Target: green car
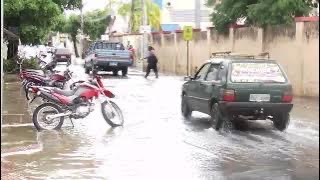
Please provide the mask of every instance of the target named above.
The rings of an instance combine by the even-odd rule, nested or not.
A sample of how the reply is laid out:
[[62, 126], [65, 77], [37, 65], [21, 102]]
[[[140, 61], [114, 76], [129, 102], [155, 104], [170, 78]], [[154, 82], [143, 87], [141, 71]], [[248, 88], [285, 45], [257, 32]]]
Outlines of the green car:
[[269, 120], [273, 121], [274, 127], [282, 132], [288, 127], [290, 120], [289, 114], [293, 107], [292, 100], [292, 86], [287, 76], [279, 64], [274, 60], [262, 58], [258, 59], [253, 56], [244, 56], [225, 54], [222, 56], [216, 56], [204, 64], [193, 77], [185, 77], [185, 82], [182, 89], [181, 111], [184, 117], [188, 119], [191, 115], [192, 111], [196, 111], [208, 114], [215, 123], [215, 129], [218, 130], [222, 127], [231, 125], [238, 120]]

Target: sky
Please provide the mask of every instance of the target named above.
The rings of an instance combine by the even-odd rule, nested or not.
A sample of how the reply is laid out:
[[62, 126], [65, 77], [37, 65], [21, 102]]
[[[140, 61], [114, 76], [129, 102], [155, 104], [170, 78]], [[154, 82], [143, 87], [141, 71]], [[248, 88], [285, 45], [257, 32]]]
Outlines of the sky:
[[[90, 11], [92, 11], [98, 9], [102, 9], [107, 5], [108, 5], [109, 0], [83, 0], [84, 8], [83, 6], [83, 11], [84, 13]], [[78, 10], [72, 11], [68, 10], [70, 11], [65, 11], [65, 13], [67, 16], [73, 13], [80, 14], [80, 11]], [[129, 2], [129, 0], [121, 0], [121, 2]]]

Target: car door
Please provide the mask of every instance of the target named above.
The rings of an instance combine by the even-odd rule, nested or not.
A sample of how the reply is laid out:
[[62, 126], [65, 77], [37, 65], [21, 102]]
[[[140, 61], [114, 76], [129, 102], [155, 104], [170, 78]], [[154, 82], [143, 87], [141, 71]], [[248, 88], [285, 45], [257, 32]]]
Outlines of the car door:
[[198, 98], [202, 97], [198, 91], [200, 84], [204, 79], [209, 69], [211, 64], [209, 63], [207, 63], [203, 65], [195, 75], [193, 79], [188, 83], [188, 91], [187, 95], [189, 100], [189, 104], [193, 110], [199, 111], [201, 109], [199, 103], [202, 101]]
[[200, 107], [199, 111], [205, 113], [209, 114], [210, 112], [210, 102], [212, 98], [213, 97], [217, 97], [219, 96], [222, 78], [221, 73], [221, 68], [220, 64], [212, 64], [209, 69], [204, 79], [201, 81], [200, 82], [199, 86], [196, 87], [198, 88], [197, 90], [199, 94], [199, 107]]

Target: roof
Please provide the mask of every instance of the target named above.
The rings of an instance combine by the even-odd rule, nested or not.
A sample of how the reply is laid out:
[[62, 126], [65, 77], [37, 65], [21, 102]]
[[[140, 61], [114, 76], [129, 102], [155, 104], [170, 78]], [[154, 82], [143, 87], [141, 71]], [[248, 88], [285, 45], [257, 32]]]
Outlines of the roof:
[[5, 28], [3, 28], [4, 36], [6, 39], [11, 40], [19, 40], [19, 36], [10, 31]]
[[179, 24], [161, 24], [161, 27], [162, 31], [169, 31], [173, 32], [174, 31], [182, 29], [181, 28]]

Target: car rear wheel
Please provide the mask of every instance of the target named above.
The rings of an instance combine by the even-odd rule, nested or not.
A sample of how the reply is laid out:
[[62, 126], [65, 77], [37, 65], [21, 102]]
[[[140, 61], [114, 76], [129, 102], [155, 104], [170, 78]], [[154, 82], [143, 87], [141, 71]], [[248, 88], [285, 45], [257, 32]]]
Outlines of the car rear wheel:
[[290, 117], [289, 113], [281, 113], [279, 114], [274, 116], [273, 123], [275, 128], [281, 131], [282, 131], [286, 130], [290, 122]]
[[218, 103], [214, 103], [211, 109], [211, 116], [212, 120], [215, 124], [214, 126], [215, 130], [219, 131], [219, 130], [223, 128], [225, 130], [229, 130], [233, 128], [233, 124], [231, 120], [226, 117], [222, 116], [224, 115], [222, 114]]
[[122, 76], [126, 76], [128, 72], [128, 67], [126, 67], [122, 69]]
[[86, 68], [85, 69], [85, 73], [88, 74], [90, 73], [90, 69]]
[[118, 74], [118, 70], [113, 70], [113, 76], [117, 76]]
[[181, 105], [181, 109], [182, 115], [185, 117], [183, 118], [189, 119], [191, 117], [192, 111], [188, 104], [186, 95], [184, 95], [182, 96]]

